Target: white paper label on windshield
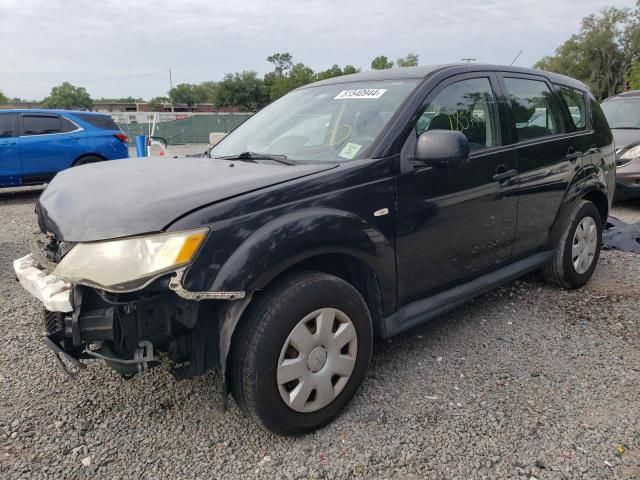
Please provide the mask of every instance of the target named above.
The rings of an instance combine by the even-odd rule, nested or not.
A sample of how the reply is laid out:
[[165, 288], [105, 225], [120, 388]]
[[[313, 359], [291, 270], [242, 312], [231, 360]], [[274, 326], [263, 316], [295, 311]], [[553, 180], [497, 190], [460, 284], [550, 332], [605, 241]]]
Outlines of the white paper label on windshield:
[[353, 89], [351, 90], [345, 90], [340, 92], [334, 99], [349, 99], [353, 98], [364, 99], [377, 99], [381, 97], [388, 89]]
[[361, 147], [362, 146], [354, 143], [347, 143], [344, 148], [343, 148], [339, 154], [339, 156], [348, 159], [353, 159], [360, 149]]

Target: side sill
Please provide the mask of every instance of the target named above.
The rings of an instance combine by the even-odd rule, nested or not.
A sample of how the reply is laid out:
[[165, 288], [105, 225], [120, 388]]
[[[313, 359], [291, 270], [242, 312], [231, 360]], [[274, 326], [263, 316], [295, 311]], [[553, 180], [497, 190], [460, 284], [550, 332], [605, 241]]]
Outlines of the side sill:
[[530, 256], [470, 281], [434, 295], [405, 305], [394, 314], [382, 320], [377, 334], [386, 339], [421, 324], [449, 311], [475, 297], [483, 294], [503, 284], [513, 280], [540, 267], [550, 260], [553, 255], [554, 251], [545, 251]]

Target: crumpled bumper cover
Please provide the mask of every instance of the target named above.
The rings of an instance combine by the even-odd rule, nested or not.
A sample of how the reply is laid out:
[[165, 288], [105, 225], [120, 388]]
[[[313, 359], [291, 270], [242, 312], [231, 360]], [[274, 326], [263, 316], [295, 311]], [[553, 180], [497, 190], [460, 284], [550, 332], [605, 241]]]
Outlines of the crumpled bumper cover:
[[13, 266], [17, 277], [24, 289], [40, 300], [47, 310], [55, 312], [73, 312], [72, 296], [73, 285], [57, 276], [53, 275], [42, 269], [33, 256], [30, 254], [14, 261]]

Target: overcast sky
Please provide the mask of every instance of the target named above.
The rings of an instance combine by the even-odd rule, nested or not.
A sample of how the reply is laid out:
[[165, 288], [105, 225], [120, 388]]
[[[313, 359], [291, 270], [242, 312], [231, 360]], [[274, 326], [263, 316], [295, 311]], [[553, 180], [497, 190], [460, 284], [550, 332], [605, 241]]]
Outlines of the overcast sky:
[[318, 71], [334, 64], [352, 64], [366, 70], [375, 56], [383, 54], [394, 60], [410, 51], [419, 54], [421, 64], [453, 62], [467, 56], [488, 63], [509, 64], [520, 50], [525, 50], [515, 65], [531, 66], [542, 56], [549, 54], [573, 33], [578, 31], [581, 18], [608, 5], [634, 7], [635, 0], [438, 0], [307, 0], [152, 0], [0, 0], [0, 91], [11, 97], [40, 99], [48, 94], [52, 86], [65, 81], [86, 87], [93, 98], [129, 96], [148, 98], [167, 93], [169, 82], [168, 69], [173, 69], [173, 84], [218, 80], [230, 71], [255, 70], [262, 74], [271, 69], [265, 58], [275, 52], [291, 52], [295, 62], [303, 62]]

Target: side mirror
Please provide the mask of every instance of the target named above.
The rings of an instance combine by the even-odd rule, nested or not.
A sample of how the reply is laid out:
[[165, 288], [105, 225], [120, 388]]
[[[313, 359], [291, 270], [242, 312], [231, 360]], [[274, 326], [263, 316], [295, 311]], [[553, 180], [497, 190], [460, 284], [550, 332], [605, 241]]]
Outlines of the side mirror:
[[431, 167], [455, 167], [468, 161], [470, 150], [469, 143], [466, 137], [463, 133], [457, 131], [441, 130], [432, 130], [423, 133], [418, 137], [413, 160]]

